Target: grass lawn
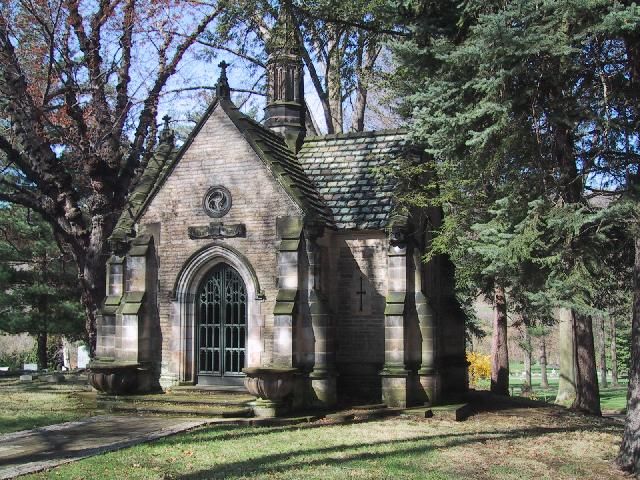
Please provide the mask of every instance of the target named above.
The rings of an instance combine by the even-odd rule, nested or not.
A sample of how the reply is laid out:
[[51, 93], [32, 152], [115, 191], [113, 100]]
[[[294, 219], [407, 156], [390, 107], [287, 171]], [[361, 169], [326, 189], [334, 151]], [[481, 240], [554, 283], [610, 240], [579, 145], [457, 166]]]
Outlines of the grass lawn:
[[91, 401], [90, 397], [82, 396], [79, 391], [85, 389], [77, 386], [60, 384], [50, 385], [40, 382], [29, 384], [22, 383], [14, 379], [2, 379], [0, 383], [0, 434], [34, 428], [74, 420], [92, 415], [95, 409], [95, 400]]
[[[600, 388], [601, 409], [606, 412], [618, 412], [626, 410], [627, 380], [623, 379], [618, 387], [613, 388], [610, 385], [606, 388]], [[548, 402], [554, 402], [557, 394], [558, 382], [557, 376], [551, 376], [552, 368], [549, 368], [549, 376], [548, 380], [549, 388], [543, 390], [540, 385], [540, 369], [539, 364], [533, 364], [532, 367], [532, 398]], [[517, 396], [521, 395], [521, 388], [524, 382], [524, 378], [520, 375], [523, 370], [523, 362], [513, 362], [509, 363], [510, 373], [509, 384], [511, 394]], [[488, 390], [490, 384], [489, 380], [480, 380], [475, 388], [477, 389]]]
[[67, 464], [43, 473], [24, 477], [31, 479], [53, 478], [76, 479], [254, 479], [419, 479], [423, 480], [466, 479], [472, 480], [495, 479], [628, 479], [611, 464], [617, 452], [622, 426], [611, 421], [573, 414], [561, 408], [548, 406], [536, 408], [515, 408], [478, 414], [463, 422], [433, 419], [399, 418], [341, 425], [319, 422], [297, 426], [275, 427], [210, 427], [143, 445]]

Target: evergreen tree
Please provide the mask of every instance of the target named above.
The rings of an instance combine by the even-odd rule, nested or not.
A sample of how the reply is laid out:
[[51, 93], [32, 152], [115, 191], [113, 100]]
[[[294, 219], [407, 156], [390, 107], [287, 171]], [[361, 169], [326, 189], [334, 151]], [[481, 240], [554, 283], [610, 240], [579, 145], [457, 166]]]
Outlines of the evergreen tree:
[[[640, 10], [633, 2], [602, 0], [531, 1], [513, 0], [499, 2], [470, 0], [419, 4], [417, 8], [405, 3], [413, 24], [414, 38], [396, 47], [402, 65], [395, 80], [400, 92], [407, 96], [405, 112], [414, 114], [414, 136], [425, 143], [435, 162], [440, 188], [435, 202], [444, 207], [448, 223], [441, 233], [446, 250], [459, 248], [458, 236], [469, 237], [470, 226], [499, 199], [508, 195], [526, 199], [527, 215], [517, 218], [521, 211], [508, 223], [525, 225], [534, 232], [535, 244], [526, 242], [529, 261], [544, 277], [543, 288], [526, 291], [526, 301], [540, 309], [564, 308], [569, 314], [571, 339], [575, 346], [576, 396], [573, 407], [593, 413], [600, 413], [591, 317], [602, 312], [597, 306], [597, 272], [601, 257], [610, 249], [616, 225], [635, 225], [638, 186], [640, 182], [637, 109], [640, 102]], [[626, 470], [640, 471], [640, 252], [640, 241], [636, 242], [635, 301], [628, 417], [619, 462]], [[622, 204], [597, 207], [590, 200], [595, 195], [610, 195]], [[633, 201], [629, 206], [620, 194], [627, 191]]]
[[47, 341], [50, 334], [63, 334], [71, 338], [81, 338], [84, 330], [84, 319], [82, 309], [79, 302], [80, 292], [77, 281], [77, 270], [68, 256], [61, 252], [53, 237], [51, 229], [38, 215], [18, 206], [4, 205], [0, 210], [0, 331], [8, 333], [18, 333], [25, 332], [36, 336], [38, 365], [41, 369], [50, 367]]

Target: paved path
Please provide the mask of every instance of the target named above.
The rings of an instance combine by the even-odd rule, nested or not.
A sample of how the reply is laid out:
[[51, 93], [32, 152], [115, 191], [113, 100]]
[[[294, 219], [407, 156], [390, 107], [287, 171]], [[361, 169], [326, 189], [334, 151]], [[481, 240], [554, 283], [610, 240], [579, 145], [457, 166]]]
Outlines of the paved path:
[[177, 418], [142, 416], [101, 415], [83, 420], [45, 427], [32, 430], [0, 435], [0, 479], [12, 478], [18, 475], [34, 472], [90, 456], [131, 446], [191, 429], [195, 427], [215, 422], [211, 419]]

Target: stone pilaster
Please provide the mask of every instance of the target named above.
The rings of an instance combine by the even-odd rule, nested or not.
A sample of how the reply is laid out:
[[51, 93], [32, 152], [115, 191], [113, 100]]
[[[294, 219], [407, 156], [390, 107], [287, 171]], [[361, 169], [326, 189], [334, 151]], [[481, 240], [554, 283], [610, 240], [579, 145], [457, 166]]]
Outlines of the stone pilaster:
[[393, 227], [389, 238], [388, 257], [388, 290], [385, 311], [385, 360], [384, 367], [381, 373], [382, 381], [382, 395], [384, 403], [391, 407], [406, 407], [412, 404], [417, 380], [415, 374], [407, 370], [406, 365], [405, 344], [405, 325], [407, 286], [407, 244], [402, 230]]
[[307, 235], [305, 244], [308, 263], [307, 289], [309, 306], [314, 342], [314, 362], [313, 369], [310, 375], [311, 387], [313, 394], [312, 403], [317, 406], [326, 407], [332, 406], [337, 402], [336, 389], [335, 360], [335, 341], [331, 315], [323, 292], [320, 291], [320, 251], [316, 242], [317, 232]]
[[280, 367], [294, 367], [293, 336], [294, 318], [299, 285], [299, 261], [300, 239], [302, 231], [302, 219], [298, 217], [284, 217], [277, 219], [277, 229], [280, 240], [278, 252], [277, 277], [278, 292], [274, 309], [273, 348], [272, 365]]

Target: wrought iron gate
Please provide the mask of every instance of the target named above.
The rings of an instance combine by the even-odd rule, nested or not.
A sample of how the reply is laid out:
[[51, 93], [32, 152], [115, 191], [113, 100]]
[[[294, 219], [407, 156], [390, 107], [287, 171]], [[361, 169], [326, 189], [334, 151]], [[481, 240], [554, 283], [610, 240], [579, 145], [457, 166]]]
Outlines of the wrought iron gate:
[[245, 365], [247, 333], [247, 298], [245, 285], [237, 271], [227, 264], [221, 263], [214, 268], [210, 275], [203, 283], [197, 300], [198, 304], [198, 383], [207, 383], [207, 376], [215, 384], [215, 377], [231, 377], [241, 375]]

